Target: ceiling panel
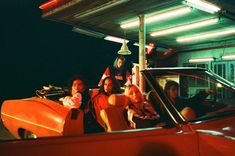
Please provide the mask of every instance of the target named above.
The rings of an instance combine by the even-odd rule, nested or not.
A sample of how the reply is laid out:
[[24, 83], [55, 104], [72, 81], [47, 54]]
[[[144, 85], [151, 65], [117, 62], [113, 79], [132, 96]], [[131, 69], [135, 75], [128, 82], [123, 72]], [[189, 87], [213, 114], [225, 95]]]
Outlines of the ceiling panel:
[[[42, 17], [47, 19], [65, 23], [78, 27], [86, 28], [86, 29], [102, 33], [106, 35], [113, 35], [119, 37], [123, 37], [124, 30], [120, 28], [120, 24], [124, 21], [131, 19], [137, 19], [139, 14], [144, 14], [147, 16], [152, 13], [156, 12], [160, 12], [184, 6], [181, 0], [122, 0], [124, 1], [116, 0], [71, 0], [69, 3], [44, 13]], [[146, 25], [146, 42], [154, 42], [158, 45], [167, 47], [171, 47], [179, 51], [181, 50], [193, 48], [193, 45], [198, 44], [207, 45], [204, 43], [218, 43], [226, 41], [235, 41], [234, 35], [227, 36], [185, 43], [177, 43], [176, 40], [178, 37], [197, 34], [212, 31], [223, 29], [231, 27], [235, 27], [235, 21], [228, 18], [223, 13], [219, 14], [210, 14], [196, 9], [192, 9], [192, 11], [188, 14], [167, 20], [161, 21], [151, 24]], [[183, 32], [156, 37], [151, 37], [149, 34], [154, 31], [177, 26], [211, 18], [215, 18], [216, 17], [220, 18], [219, 22], [213, 25], [200, 28]], [[216, 0], [211, 0], [211, 2], [215, 3], [230, 13], [234, 13], [235, 5], [233, 8], [234, 3], [232, 3], [227, 0], [220, 1]], [[138, 26], [137, 28], [129, 29], [125, 30], [127, 38], [132, 41], [138, 41]]]

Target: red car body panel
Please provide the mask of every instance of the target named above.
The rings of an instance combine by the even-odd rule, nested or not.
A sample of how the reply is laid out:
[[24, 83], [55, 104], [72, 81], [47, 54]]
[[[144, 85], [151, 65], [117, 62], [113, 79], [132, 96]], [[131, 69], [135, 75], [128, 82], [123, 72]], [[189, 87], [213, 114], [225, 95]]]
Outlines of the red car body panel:
[[[176, 128], [168, 129], [168, 130], [161, 128], [155, 128], [153, 129], [145, 130], [143, 129], [126, 131], [125, 133], [120, 132], [105, 134], [86, 135], [78, 137], [69, 137], [51, 138], [47, 138], [35, 140], [21, 141], [17, 141], [12, 144], [7, 142], [0, 145], [6, 150], [0, 152], [1, 154], [14, 155], [17, 153], [24, 153], [25, 156], [34, 154], [39, 155], [58, 155], [56, 156], [65, 155], [126, 155], [130, 156], [135, 155], [178, 155], [187, 156], [189, 155], [194, 156], [198, 156], [197, 134], [189, 132], [184, 132]], [[9, 150], [14, 148], [14, 151]]]
[[1, 117], [3, 122], [5, 126], [15, 137], [20, 138], [19, 134], [19, 130], [22, 129], [27, 130], [34, 133], [37, 137], [54, 136], [68, 135], [83, 134], [83, 114], [81, 111], [79, 117], [75, 120], [70, 120], [71, 114], [71, 109], [65, 107], [61, 105], [56, 102], [46, 99], [40, 98], [27, 98], [29, 99], [17, 100], [8, 100], [3, 102]]
[[212, 155], [213, 154], [214, 156], [219, 155], [234, 155], [235, 153], [235, 116], [229, 116], [231, 117], [227, 117], [219, 119], [208, 121], [203, 123], [195, 124], [191, 124], [192, 130], [193, 128], [197, 134], [198, 132], [199, 142], [199, 150], [202, 156]]
[[[8, 100], [3, 102], [1, 115], [4, 124], [10, 132], [19, 138], [19, 127], [33, 132], [38, 137], [50, 136], [46, 138], [41, 138], [29, 140], [23, 140], [0, 142], [1, 154], [6, 155], [57, 155], [126, 155], [130, 156], [135, 155], [170, 155], [191, 156], [226, 155], [230, 156], [235, 154], [235, 115], [233, 99], [235, 96], [225, 99], [227, 101], [206, 101], [214, 104], [211, 111], [209, 111], [194, 120], [184, 120], [180, 113], [164, 100], [164, 94], [161, 94], [162, 89], [156, 85], [156, 95], [160, 96], [154, 100], [155, 104], [165, 104], [160, 108], [165, 110], [162, 115], [164, 123], [156, 126], [155, 128], [149, 128], [114, 131], [109, 133], [87, 134], [83, 135], [83, 113], [81, 112], [75, 120], [71, 119], [72, 111], [56, 102], [47, 99], [39, 98], [32, 98], [20, 100]], [[156, 72], [154, 69], [146, 72], [146, 78], [151, 78], [149, 74]], [[232, 92], [226, 92], [234, 95], [234, 88], [229, 88]], [[226, 107], [221, 107], [221, 102], [224, 102]], [[188, 73], [190, 73], [199, 70], [193, 70]], [[199, 107], [202, 109], [209, 107]], [[51, 136], [61, 136], [59, 137], [50, 137]], [[171, 69], [173, 71], [179, 69]], [[166, 69], [160, 69], [165, 71]], [[201, 68], [199, 71], [203, 71]]]

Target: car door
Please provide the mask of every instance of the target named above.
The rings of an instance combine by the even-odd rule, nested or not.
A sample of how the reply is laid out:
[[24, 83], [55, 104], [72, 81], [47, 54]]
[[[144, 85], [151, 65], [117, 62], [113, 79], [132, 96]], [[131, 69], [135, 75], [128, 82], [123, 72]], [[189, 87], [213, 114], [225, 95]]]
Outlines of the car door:
[[191, 128], [194, 129], [198, 136], [199, 150], [201, 156], [205, 156], [212, 155], [214, 156], [227, 155], [227, 156], [234, 155], [235, 143], [235, 131], [234, 133], [235, 125], [234, 121], [235, 119], [235, 112], [233, 109], [233, 112], [223, 112], [223, 114], [217, 115], [206, 120], [202, 120], [201, 122], [192, 122], [190, 125]]
[[[95, 134], [84, 135], [78, 136], [64, 137], [46, 138], [42, 138], [34, 140], [28, 140], [12, 142], [3, 143], [0, 145], [3, 150], [1, 150], [1, 153], [9, 155], [24, 154], [25, 156], [34, 154], [35, 155], [104, 155], [126, 155], [130, 156], [135, 155], [176, 155], [189, 156], [187, 155], [197, 156], [199, 155], [198, 148], [198, 138], [195, 132], [190, 129], [187, 123], [183, 124], [178, 123], [176, 118], [177, 114], [172, 115], [170, 110], [166, 110], [162, 112], [157, 111], [160, 113], [163, 118], [162, 122], [154, 128], [148, 128], [127, 130], [117, 131]], [[153, 91], [154, 105], [161, 101], [160, 97], [156, 91]]]
[[181, 128], [173, 127], [169, 128], [165, 128], [161, 127], [141, 129], [122, 131], [118, 131], [109, 133], [95, 134], [86, 135], [82, 136], [66, 137], [44, 138], [32, 140], [24, 140], [5, 142], [0, 143], [1, 155], [20, 155], [24, 154], [25, 156], [30, 155], [97, 155], [129, 155], [127, 156], [136, 155], [191, 155], [195, 156], [199, 155], [198, 152], [198, 148], [197, 137], [195, 133], [191, 132], [187, 125], [182, 125]]

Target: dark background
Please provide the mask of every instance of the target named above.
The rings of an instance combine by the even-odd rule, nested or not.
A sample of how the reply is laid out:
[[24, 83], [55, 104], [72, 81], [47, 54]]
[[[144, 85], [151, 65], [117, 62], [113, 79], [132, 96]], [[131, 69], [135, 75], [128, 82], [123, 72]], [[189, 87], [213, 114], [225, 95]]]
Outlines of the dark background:
[[[48, 0], [13, 0], [9, 1], [1, 1], [0, 8], [1, 12], [0, 55], [0, 102], [6, 99], [12, 99], [30, 97], [35, 95], [34, 93], [36, 89], [41, 89], [43, 85], [49, 85], [66, 86], [68, 80], [72, 75], [77, 74], [84, 75], [87, 79], [90, 87], [96, 87], [97, 84], [103, 72], [108, 65], [112, 64], [117, 55], [117, 51], [121, 48], [121, 44], [111, 42], [82, 35], [71, 31], [72, 27], [64, 24], [46, 20], [41, 18], [41, 12], [38, 8], [38, 6]], [[130, 50], [132, 51], [132, 55], [127, 57], [128, 62], [132, 61], [137, 63], [138, 59], [138, 47], [128, 45]]]

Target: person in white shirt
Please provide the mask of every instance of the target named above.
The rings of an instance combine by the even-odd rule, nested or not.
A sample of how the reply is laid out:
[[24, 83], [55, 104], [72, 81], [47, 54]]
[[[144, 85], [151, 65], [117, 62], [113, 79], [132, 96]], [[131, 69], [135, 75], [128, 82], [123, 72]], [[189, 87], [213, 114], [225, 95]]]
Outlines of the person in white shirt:
[[72, 82], [69, 86], [69, 90], [71, 95], [65, 97], [59, 100], [61, 100], [63, 104], [63, 105], [67, 107], [73, 109], [71, 108], [75, 108], [77, 109], [82, 107], [86, 107], [82, 105], [86, 105], [86, 103], [83, 98], [86, 98], [83, 95], [84, 93], [87, 89], [86, 84], [85, 86], [84, 82], [80, 76], [75, 76], [73, 77], [71, 82]]

